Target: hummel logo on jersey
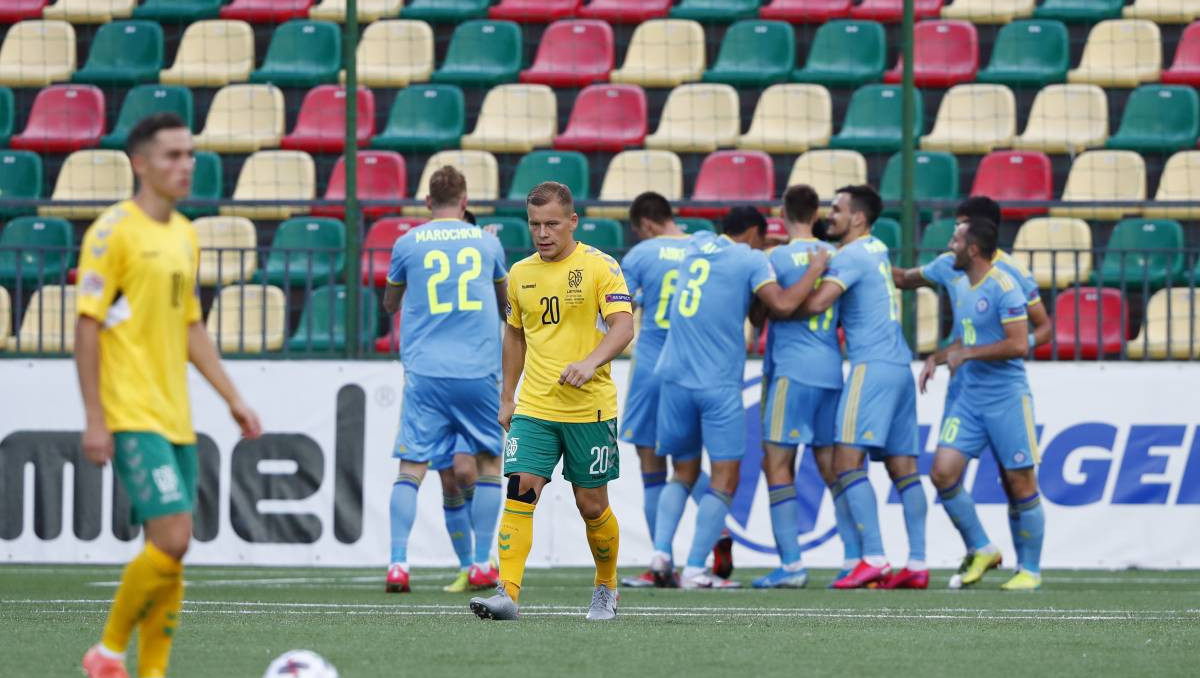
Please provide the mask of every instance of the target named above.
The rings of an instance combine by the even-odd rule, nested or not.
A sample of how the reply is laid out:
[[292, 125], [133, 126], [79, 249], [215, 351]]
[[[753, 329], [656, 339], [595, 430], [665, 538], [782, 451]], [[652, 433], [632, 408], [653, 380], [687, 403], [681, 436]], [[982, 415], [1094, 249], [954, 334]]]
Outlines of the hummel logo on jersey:
[[574, 269], [568, 273], [568, 282], [570, 288], [579, 288], [583, 279], [583, 269]]
[[528, 284], [523, 284], [521, 285], [521, 289], [532, 289], [536, 288], [536, 283], [526, 283]]

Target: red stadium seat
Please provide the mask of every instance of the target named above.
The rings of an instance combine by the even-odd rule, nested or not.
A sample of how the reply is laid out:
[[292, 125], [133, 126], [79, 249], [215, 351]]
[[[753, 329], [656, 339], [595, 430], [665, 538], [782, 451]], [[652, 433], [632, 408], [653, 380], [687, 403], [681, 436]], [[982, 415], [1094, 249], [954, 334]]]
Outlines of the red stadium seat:
[[520, 23], [545, 23], [575, 16], [581, 4], [581, 0], [503, 0], [498, 4], [491, 7], [488, 12], [489, 19], [508, 20]]
[[[357, 158], [357, 196], [359, 200], [400, 200], [406, 198], [407, 176], [405, 160], [400, 154], [393, 151], [359, 151]], [[332, 173], [323, 199], [327, 200], [344, 200], [346, 196], [345, 189], [345, 155], [338, 158]], [[401, 210], [401, 206], [374, 205], [363, 207], [363, 214], [370, 219], [390, 214], [398, 214]], [[345, 212], [341, 206], [323, 206], [312, 209], [314, 215], [342, 218]]]
[[707, 218], [721, 217], [726, 214], [732, 206], [739, 203], [768, 202], [774, 201], [775, 193], [774, 166], [770, 156], [766, 152], [756, 151], [724, 150], [712, 153], [706, 157], [701, 166], [692, 199], [698, 201], [721, 201], [728, 204], [722, 206], [684, 207], [680, 209], [680, 215]]
[[767, 236], [768, 244], [785, 244], [790, 241], [790, 237], [783, 219], [776, 217], [767, 217], [768, 229]]
[[[303, 150], [312, 153], [335, 153], [345, 151], [345, 88], [337, 85], [319, 85], [305, 95], [293, 131], [279, 142], [282, 149]], [[357, 98], [356, 136], [359, 148], [368, 145], [375, 132], [375, 102], [373, 93], [367, 87], [359, 87]]]
[[816, 24], [823, 23], [831, 19], [843, 18], [848, 16], [852, 6], [851, 0], [775, 0], [760, 9], [759, 14], [762, 19], [787, 21], [792, 23], [805, 24]]
[[1161, 74], [1161, 79], [1163, 83], [1184, 84], [1200, 87], [1200, 20], [1188, 26], [1184, 31], [1180, 38], [1172, 66]]
[[307, 18], [313, 0], [234, 0], [232, 3], [221, 8], [219, 15], [222, 19], [244, 20], [253, 23], [281, 23], [292, 19]]
[[375, 339], [374, 349], [377, 353], [386, 354], [398, 352], [400, 343], [400, 332], [402, 313], [395, 313], [391, 320], [391, 325], [387, 335]]
[[614, 38], [612, 29], [607, 23], [597, 20], [566, 20], [553, 23], [544, 32], [532, 67], [520, 72], [520, 82], [543, 84], [555, 87], [583, 87], [593, 83], [605, 81], [614, 65]]
[[1095, 359], [1103, 355], [1118, 354], [1121, 349], [1123, 339], [1129, 338], [1128, 305], [1118, 290], [1084, 287], [1077, 289], [1068, 289], [1057, 296], [1054, 312], [1054, 340], [1035, 349], [1035, 358], [1047, 359], [1056, 354], [1058, 359], [1071, 359], [1077, 357], [1085, 359]]
[[[1041, 151], [995, 151], [985, 156], [979, 164], [970, 194], [987, 196], [999, 202], [1016, 201], [1053, 200], [1052, 168], [1050, 158]], [[1002, 207], [1003, 218], [1022, 220], [1047, 213], [1047, 207]]]
[[0, 9], [0, 23], [13, 23], [28, 19], [41, 19], [44, 8], [50, 0], [5, 0]]
[[593, 1], [578, 10], [577, 16], [581, 18], [596, 19], [619, 24], [638, 24], [651, 19], [667, 17], [672, 5], [672, 0], [591, 0]]
[[386, 284], [392, 249], [396, 241], [410, 230], [426, 221], [426, 217], [389, 217], [377, 221], [368, 232], [363, 243], [362, 266], [363, 284], [381, 288]]
[[101, 89], [90, 85], [54, 85], [41, 90], [34, 100], [24, 132], [9, 139], [10, 148], [46, 152], [66, 153], [97, 146], [105, 128], [105, 100]]
[[[917, 22], [914, 29], [914, 79], [916, 87], [947, 87], [974, 80], [978, 69], [979, 54], [977, 30], [971, 22], [957, 20], [937, 20]], [[900, 58], [894, 69], [885, 73], [884, 80], [888, 83], [900, 83], [902, 79], [903, 58]]]
[[583, 89], [576, 99], [566, 130], [554, 139], [554, 148], [561, 150], [598, 151], [619, 152], [628, 147], [639, 147], [643, 144], [647, 131], [647, 105], [644, 91], [639, 86], [622, 84], [596, 84]]
[[[871, 20], [883, 23], [897, 23], [903, 20], [903, 0], [866, 0], [851, 8], [849, 16], [854, 19]], [[919, 20], [939, 17], [943, 4], [943, 0], [914, 0], [914, 19]]]

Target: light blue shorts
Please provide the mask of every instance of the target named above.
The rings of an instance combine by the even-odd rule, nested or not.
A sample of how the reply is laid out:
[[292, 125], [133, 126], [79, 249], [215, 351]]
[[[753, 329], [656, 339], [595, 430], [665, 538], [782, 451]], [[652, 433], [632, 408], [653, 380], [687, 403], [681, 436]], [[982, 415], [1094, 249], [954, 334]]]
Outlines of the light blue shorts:
[[961, 398], [957, 398], [944, 418], [938, 446], [954, 449], [971, 458], [977, 458], [990, 446], [996, 459], [1003, 468], [1009, 470], [1023, 469], [1035, 466], [1040, 461], [1040, 453], [1038, 449], [1032, 397], [1028, 394], [1019, 394], [1009, 399], [983, 407], [970, 405]]
[[436, 378], [407, 373], [403, 399], [400, 430], [395, 441], [393, 457], [416, 463], [444, 463], [443, 456], [451, 460], [455, 452], [486, 452], [498, 456], [502, 448], [503, 432], [498, 422], [499, 385], [494, 377], [475, 379]]
[[762, 413], [763, 440], [777, 445], [786, 446], [810, 445], [814, 447], [825, 447], [833, 444], [835, 431], [837, 410], [841, 392], [839, 389], [826, 389], [794, 381], [783, 376], [772, 380], [768, 388]]
[[892, 456], [918, 456], [918, 429], [916, 413], [916, 388], [909, 365], [880, 362], [852, 364], [848, 381], [842, 392], [838, 407], [836, 441], [841, 444], [864, 449], [876, 461]]
[[695, 390], [672, 383], [663, 383], [660, 393], [657, 423], [658, 437], [657, 454], [684, 460], [698, 457], [703, 449], [707, 449], [710, 459], [717, 461], [740, 460], [746, 453], [746, 426], [741, 385]]
[[638, 361], [633, 371], [621, 421], [622, 425], [620, 439], [639, 447], [655, 447], [657, 440], [657, 415], [659, 407], [660, 389], [661, 380], [654, 372], [655, 364], [651, 362], [643, 367], [644, 361]]

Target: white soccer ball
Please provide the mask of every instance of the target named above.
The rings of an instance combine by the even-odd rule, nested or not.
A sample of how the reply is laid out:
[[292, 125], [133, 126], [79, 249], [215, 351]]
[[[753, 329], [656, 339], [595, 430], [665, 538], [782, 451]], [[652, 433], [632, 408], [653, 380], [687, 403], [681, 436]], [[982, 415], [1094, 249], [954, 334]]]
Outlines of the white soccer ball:
[[322, 657], [313, 652], [306, 650], [292, 650], [280, 656], [271, 663], [264, 674], [263, 678], [338, 678], [338, 673], [335, 667]]

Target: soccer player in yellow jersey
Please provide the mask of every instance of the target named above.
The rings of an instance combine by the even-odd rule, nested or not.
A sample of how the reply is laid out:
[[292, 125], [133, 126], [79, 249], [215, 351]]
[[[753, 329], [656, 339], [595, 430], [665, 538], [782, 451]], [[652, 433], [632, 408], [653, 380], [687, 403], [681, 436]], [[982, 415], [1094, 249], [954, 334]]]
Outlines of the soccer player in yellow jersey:
[[[471, 609], [482, 619], [516, 620], [526, 560], [532, 545], [533, 514], [540, 495], [562, 457], [564, 478], [572, 484], [576, 503], [586, 525], [587, 539], [596, 565], [595, 586], [587, 619], [608, 620], [616, 618], [619, 529], [608, 502], [607, 483], [619, 476], [616, 415], [617, 396], [608, 365], [633, 338], [632, 301], [618, 263], [612, 257], [573, 239], [578, 220], [569, 188], [553, 181], [536, 186], [527, 196], [528, 222], [537, 253], [515, 264], [510, 271], [507, 292], [509, 306], [503, 348], [503, 384], [498, 420], [508, 432], [504, 450], [504, 473], [508, 477], [507, 496], [498, 536], [500, 583], [494, 596], [470, 600]], [[517, 383], [524, 372], [519, 401], [515, 399]]]
[[173, 113], [151, 115], [137, 124], [128, 137], [127, 150], [140, 185], [136, 197], [108, 208], [84, 236], [78, 273], [78, 317], [74, 350], [87, 424], [81, 441], [86, 459], [100, 466], [112, 461], [132, 503], [134, 522], [144, 525], [145, 549], [126, 566], [100, 641], [85, 654], [82, 665], [87, 678], [128, 678], [123, 659], [134, 627], [139, 627], [138, 675], [142, 678], [164, 678], [183, 599], [182, 559], [189, 545], [196, 488], [197, 458], [187, 389], [187, 364], [189, 360], [225, 400], [246, 438], [262, 434], [258, 416], [244, 403], [220, 364], [219, 356], [205, 330], [195, 289], [199, 245], [193, 225], [173, 208], [190, 193], [194, 162], [192, 136], [185, 122]]

